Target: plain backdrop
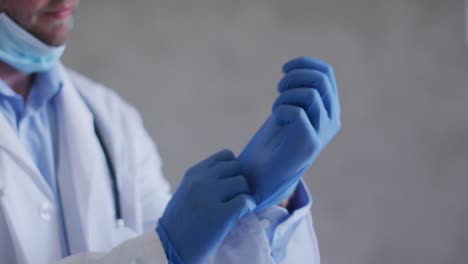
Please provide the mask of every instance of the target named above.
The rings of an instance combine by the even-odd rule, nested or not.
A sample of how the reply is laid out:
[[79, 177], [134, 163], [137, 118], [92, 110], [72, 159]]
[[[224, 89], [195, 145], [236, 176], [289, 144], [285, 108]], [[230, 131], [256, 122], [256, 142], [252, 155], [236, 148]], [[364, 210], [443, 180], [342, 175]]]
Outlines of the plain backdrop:
[[81, 2], [77, 15], [76, 27], [64, 58], [68, 66], [113, 89], [140, 110], [147, 128], [158, 144], [164, 163], [164, 172], [175, 189], [187, 168], [222, 148], [229, 148], [238, 153], [271, 112], [271, 106], [277, 95], [276, 86], [282, 75], [280, 69], [283, 63], [296, 56], [304, 55], [322, 58], [335, 67], [341, 97], [343, 126], [341, 132], [322, 154], [304, 177], [314, 197], [313, 214], [324, 264], [389, 264], [394, 263], [429, 264], [436, 263], [453, 264], [468, 263], [468, 45], [465, 41], [463, 0], [398, 0], [386, 1], [364, 0], [155, 0], [101, 0]]

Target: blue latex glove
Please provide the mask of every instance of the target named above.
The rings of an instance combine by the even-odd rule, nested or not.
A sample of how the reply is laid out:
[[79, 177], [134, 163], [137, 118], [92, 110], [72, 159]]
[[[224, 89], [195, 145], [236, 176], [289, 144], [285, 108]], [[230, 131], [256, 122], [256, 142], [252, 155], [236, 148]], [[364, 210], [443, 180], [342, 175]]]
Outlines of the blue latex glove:
[[316, 59], [304, 58], [297, 58], [284, 65], [283, 70], [285, 75], [278, 85], [280, 95], [273, 106], [273, 113], [257, 132], [239, 156], [243, 172], [247, 178], [258, 203], [257, 210], [277, 204], [288, 198], [292, 193], [301, 177], [309, 166], [313, 163], [319, 154], [340, 129], [340, 107], [333, 69], [328, 65]]
[[253, 211], [256, 205], [254, 198], [250, 194], [248, 183], [245, 177], [241, 175], [240, 164], [231, 151], [225, 150], [215, 154], [209, 158], [188, 170], [179, 187], [168, 204], [163, 215], [160, 219], [156, 228], [170, 263], [180, 264], [203, 263], [209, 255], [213, 253], [239, 218]]

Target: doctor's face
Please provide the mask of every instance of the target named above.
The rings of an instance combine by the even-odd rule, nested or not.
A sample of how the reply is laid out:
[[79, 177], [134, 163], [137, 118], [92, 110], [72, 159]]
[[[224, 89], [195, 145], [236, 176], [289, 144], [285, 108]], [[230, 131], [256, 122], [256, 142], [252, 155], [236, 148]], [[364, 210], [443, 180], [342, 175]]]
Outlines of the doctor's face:
[[52, 46], [58, 46], [66, 43], [69, 37], [70, 32], [73, 26], [73, 14], [79, 0], [0, 0], [0, 12], [4, 12], [19, 25], [45, 43]]

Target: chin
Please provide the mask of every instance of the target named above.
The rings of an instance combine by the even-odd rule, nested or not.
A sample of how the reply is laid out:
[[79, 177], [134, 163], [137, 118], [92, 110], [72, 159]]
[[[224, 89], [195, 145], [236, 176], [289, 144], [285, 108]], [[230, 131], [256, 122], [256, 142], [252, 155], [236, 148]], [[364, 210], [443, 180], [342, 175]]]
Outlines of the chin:
[[52, 46], [60, 46], [66, 44], [69, 39], [70, 34], [73, 26], [73, 20], [71, 18], [65, 21], [58, 21], [54, 23], [50, 23], [40, 28], [43, 30], [36, 30], [33, 34], [39, 39], [46, 44]]
[[64, 33], [62, 34], [57, 34], [52, 37], [52, 38], [45, 40], [41, 40], [45, 43], [50, 46], [59, 46], [63, 45], [67, 43], [69, 39], [69, 33]]

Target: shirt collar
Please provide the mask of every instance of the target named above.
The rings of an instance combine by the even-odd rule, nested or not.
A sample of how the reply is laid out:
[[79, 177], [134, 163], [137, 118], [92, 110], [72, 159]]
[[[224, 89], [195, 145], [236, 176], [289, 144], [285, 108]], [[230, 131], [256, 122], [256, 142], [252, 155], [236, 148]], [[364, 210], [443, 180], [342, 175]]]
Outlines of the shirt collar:
[[51, 101], [61, 90], [63, 86], [63, 79], [57, 66], [54, 66], [51, 70], [44, 72], [37, 73], [34, 80], [30, 93], [28, 97], [28, 105], [35, 110], [39, 110]]
[[[27, 105], [32, 109], [30, 110], [38, 111], [53, 99], [61, 90], [63, 86], [63, 79], [60, 73], [58, 66], [54, 66], [51, 70], [43, 72], [36, 73], [34, 79], [30, 92], [29, 92]], [[12, 98], [16, 98], [21, 97], [9, 86], [2, 80], [0, 80], [0, 96]]]

